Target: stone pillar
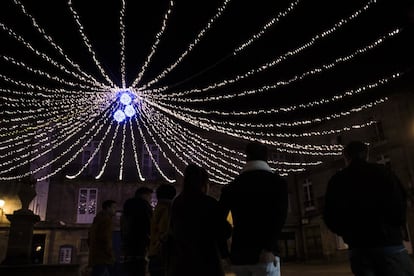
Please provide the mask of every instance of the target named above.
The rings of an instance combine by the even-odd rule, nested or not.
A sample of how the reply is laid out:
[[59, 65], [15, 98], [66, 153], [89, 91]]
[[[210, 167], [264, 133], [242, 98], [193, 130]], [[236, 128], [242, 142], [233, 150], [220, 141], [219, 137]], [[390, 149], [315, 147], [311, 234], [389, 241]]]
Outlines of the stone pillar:
[[21, 200], [22, 208], [16, 211], [12, 214], [7, 214], [6, 217], [11, 222], [9, 230], [8, 246], [7, 250], [6, 257], [2, 264], [6, 265], [31, 264], [31, 250], [34, 224], [40, 220], [39, 216], [34, 214], [28, 207], [31, 201], [32, 201], [36, 194], [34, 187], [34, 182], [29, 179], [25, 179], [20, 182], [20, 189], [18, 193], [19, 199]]

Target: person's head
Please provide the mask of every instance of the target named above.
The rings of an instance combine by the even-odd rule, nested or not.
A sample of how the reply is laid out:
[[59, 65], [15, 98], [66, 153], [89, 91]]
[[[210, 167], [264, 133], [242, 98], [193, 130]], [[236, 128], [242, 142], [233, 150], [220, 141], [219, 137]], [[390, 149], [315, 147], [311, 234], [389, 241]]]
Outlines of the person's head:
[[202, 192], [206, 194], [210, 193], [209, 192], [210, 185], [209, 184], [209, 176], [207, 170], [202, 167], [200, 167], [201, 178]]
[[145, 200], [149, 203], [151, 203], [152, 196], [153, 190], [147, 187], [141, 187], [136, 190], [135, 195], [136, 198], [140, 198]]
[[368, 146], [364, 143], [360, 141], [352, 141], [346, 145], [343, 151], [344, 156], [347, 162], [351, 162], [353, 160], [367, 160], [368, 156]]
[[171, 200], [175, 197], [176, 193], [176, 191], [175, 187], [169, 184], [161, 184], [156, 190], [156, 195], [158, 200]]
[[208, 174], [206, 170], [194, 164], [189, 164], [186, 168], [184, 172], [183, 187], [183, 194], [195, 194], [206, 193], [208, 190], [207, 186], [208, 184]]
[[263, 144], [257, 141], [253, 141], [255, 142], [249, 142], [246, 146], [245, 151], [246, 155], [246, 159], [247, 161], [251, 161], [258, 160], [267, 161], [268, 154], [267, 151], [267, 147]]
[[116, 201], [112, 200], [105, 200], [102, 204], [102, 209], [107, 212], [111, 214], [112, 215], [114, 215], [116, 211]]

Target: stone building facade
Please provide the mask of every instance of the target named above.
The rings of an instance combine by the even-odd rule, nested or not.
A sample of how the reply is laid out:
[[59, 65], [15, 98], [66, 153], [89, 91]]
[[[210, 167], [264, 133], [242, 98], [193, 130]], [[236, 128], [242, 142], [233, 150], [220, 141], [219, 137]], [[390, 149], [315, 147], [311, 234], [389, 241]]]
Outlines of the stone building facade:
[[[413, 245], [411, 240], [414, 235], [414, 199], [413, 194], [414, 186], [414, 95], [410, 92], [392, 95], [387, 102], [366, 111], [357, 113], [353, 116], [346, 116], [343, 122], [323, 123], [320, 129], [328, 129], [343, 125], [357, 123], [373, 119], [377, 122], [368, 127], [354, 130], [337, 135], [327, 136], [325, 142], [339, 143], [344, 145], [353, 140], [360, 140], [369, 143], [369, 161], [387, 165], [397, 174], [408, 194], [408, 215], [407, 226], [404, 230], [406, 238], [405, 244], [409, 252], [413, 254]], [[292, 176], [289, 183], [290, 187], [295, 186], [298, 193], [297, 201], [300, 211], [300, 219], [298, 245], [302, 251], [299, 257], [306, 260], [322, 258], [329, 259], [347, 259], [347, 246], [342, 239], [329, 231], [322, 220], [322, 212], [327, 184], [331, 176], [346, 166], [343, 157], [333, 157], [330, 161]]]

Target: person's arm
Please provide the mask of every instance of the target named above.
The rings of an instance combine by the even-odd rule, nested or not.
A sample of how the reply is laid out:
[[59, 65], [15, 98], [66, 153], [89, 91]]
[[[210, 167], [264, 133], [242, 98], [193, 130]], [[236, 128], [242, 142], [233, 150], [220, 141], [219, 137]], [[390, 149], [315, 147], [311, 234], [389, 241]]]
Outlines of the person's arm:
[[219, 208], [222, 217], [227, 220], [228, 215], [230, 211], [230, 199], [229, 190], [229, 186], [226, 186], [222, 188], [220, 197], [219, 202]]
[[218, 209], [217, 209], [220, 227], [222, 230], [223, 234], [223, 238], [220, 239], [219, 244], [219, 248], [221, 255], [223, 259], [229, 258], [229, 254], [230, 255], [228, 246], [227, 241], [231, 236], [232, 228], [227, 219], [230, 209], [228, 189], [228, 187], [227, 186], [222, 188], [222, 191], [218, 205]]
[[111, 256], [113, 259], [114, 255], [113, 248], [112, 236], [113, 232], [112, 221], [111, 217], [101, 217], [99, 221], [96, 226], [97, 226], [95, 230], [96, 240], [96, 244], [101, 244], [102, 248], [107, 256]]
[[343, 194], [340, 195], [337, 188], [336, 177], [334, 176], [329, 180], [325, 196], [325, 200], [323, 212], [323, 219], [326, 225], [332, 232], [337, 234], [343, 236], [345, 231], [344, 226], [345, 217], [344, 217], [342, 209], [340, 205], [340, 198], [347, 196]]
[[385, 172], [387, 173], [386, 178], [389, 185], [389, 189], [385, 195], [386, 197], [384, 200], [384, 211], [385, 219], [389, 224], [397, 226], [401, 226], [405, 225], [406, 221], [407, 197], [406, 192], [399, 179], [392, 171], [388, 170]]
[[271, 210], [270, 211], [269, 223], [265, 233], [264, 233], [267, 237], [267, 241], [265, 241], [261, 259], [267, 259], [266, 255], [270, 256], [277, 253], [278, 249], [278, 241], [280, 238], [280, 234], [285, 223], [286, 222], [288, 205], [288, 196], [287, 183], [284, 179], [280, 178], [278, 182], [274, 184], [276, 189], [275, 190], [275, 197], [273, 201], [270, 206]]

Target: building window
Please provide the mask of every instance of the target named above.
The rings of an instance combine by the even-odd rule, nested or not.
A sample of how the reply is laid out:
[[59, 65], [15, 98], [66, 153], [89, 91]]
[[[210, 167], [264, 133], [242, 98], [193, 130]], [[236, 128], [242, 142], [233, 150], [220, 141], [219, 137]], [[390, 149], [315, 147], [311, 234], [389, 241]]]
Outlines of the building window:
[[380, 155], [377, 159], [377, 163], [380, 164], [387, 166], [389, 168], [391, 168], [391, 161], [388, 155]]
[[[155, 165], [154, 165], [152, 160], [145, 146], [146, 145], [143, 145], [142, 164], [143, 173], [147, 179], [153, 179], [158, 177], [158, 172]], [[156, 163], [159, 164], [159, 150], [157, 146], [153, 144], [149, 144], [148, 147]]]
[[78, 205], [77, 210], [77, 223], [92, 223], [97, 211], [97, 199], [98, 189], [94, 188], [81, 188], [79, 191]]
[[305, 211], [310, 211], [315, 209], [314, 198], [313, 191], [313, 187], [312, 182], [308, 179], [306, 179], [303, 184], [304, 196], [304, 203]]
[[67, 245], [63, 245], [65, 246], [61, 246], [59, 250], [59, 264], [71, 264], [72, 260], [72, 258], [73, 246]]
[[34, 234], [32, 238], [32, 242], [31, 259], [33, 264], [43, 264], [44, 262], [45, 247], [46, 239], [46, 234]]
[[88, 252], [89, 249], [88, 244], [88, 238], [81, 238], [80, 240], [80, 244], [79, 251], [82, 252]]

